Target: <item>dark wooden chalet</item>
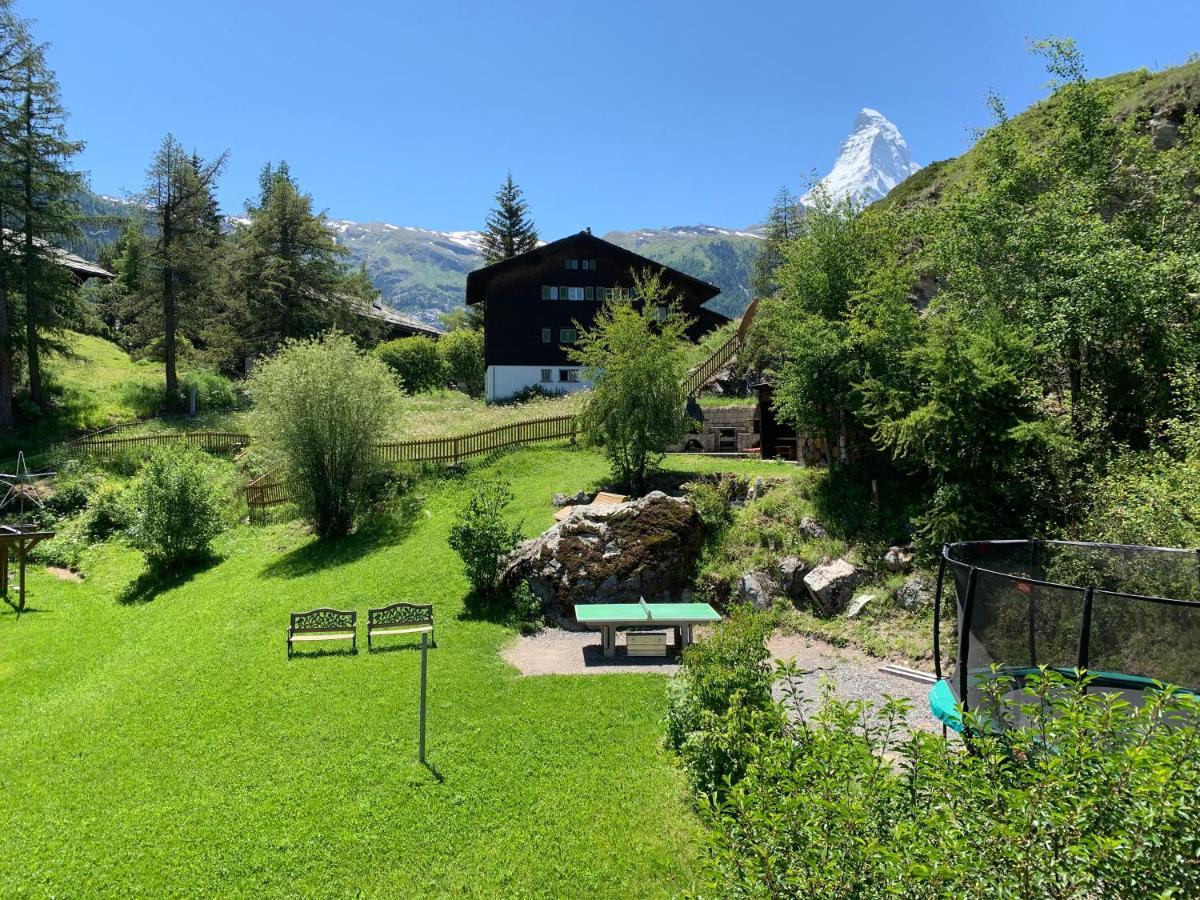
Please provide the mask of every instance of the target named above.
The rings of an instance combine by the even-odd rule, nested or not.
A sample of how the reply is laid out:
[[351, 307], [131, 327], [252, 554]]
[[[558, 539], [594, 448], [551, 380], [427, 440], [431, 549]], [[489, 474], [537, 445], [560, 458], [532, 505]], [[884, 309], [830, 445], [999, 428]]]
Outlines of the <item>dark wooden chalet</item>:
[[583, 231], [468, 274], [465, 302], [474, 305], [483, 304], [487, 398], [492, 401], [505, 399], [534, 384], [549, 392], [573, 391], [585, 386], [577, 365], [570, 362], [566, 348], [577, 339], [576, 323], [589, 328], [605, 299], [617, 290], [629, 291], [633, 286], [633, 273], [649, 268], [660, 271], [665, 284], [672, 290], [686, 316], [694, 320], [688, 335], [694, 340], [728, 321], [724, 316], [702, 307], [719, 293], [718, 288]]

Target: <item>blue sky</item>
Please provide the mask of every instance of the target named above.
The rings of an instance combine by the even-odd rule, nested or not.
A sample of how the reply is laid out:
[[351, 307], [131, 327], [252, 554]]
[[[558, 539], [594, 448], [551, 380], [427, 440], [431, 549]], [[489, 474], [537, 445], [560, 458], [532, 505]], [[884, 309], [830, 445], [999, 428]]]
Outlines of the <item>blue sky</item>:
[[611, 0], [602, 3], [429, 0], [420, 4], [382, 0], [35, 0], [16, 0], [19, 11], [33, 19], [60, 79], [72, 136], [88, 142], [81, 161], [98, 193], [138, 190], [153, 149], [168, 130], [205, 156], [231, 152], [219, 196], [226, 211], [239, 212], [264, 161], [286, 158], [306, 191], [333, 217], [450, 229], [478, 228], [507, 169], [524, 188], [544, 239], [592, 226], [594, 231], [700, 223], [742, 227], [760, 219], [779, 185], [801, 189], [810, 172], [828, 170], [860, 106], [876, 107], [899, 126], [920, 163], [959, 154], [968, 146], [972, 129], [986, 123], [985, 94], [995, 89], [1016, 112], [1045, 94], [1046, 77], [1025, 42], [1050, 35], [1071, 35], [1081, 44], [1092, 75], [1182, 63], [1200, 47], [1200, 2], [1041, 2], [739, 2]]

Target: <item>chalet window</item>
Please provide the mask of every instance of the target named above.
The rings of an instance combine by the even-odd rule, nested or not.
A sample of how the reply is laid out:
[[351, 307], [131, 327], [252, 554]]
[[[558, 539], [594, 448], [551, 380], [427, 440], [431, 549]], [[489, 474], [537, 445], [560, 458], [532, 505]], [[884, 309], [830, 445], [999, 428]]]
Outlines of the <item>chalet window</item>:
[[579, 382], [579, 371], [575, 369], [559, 369], [559, 380], [563, 382]]
[[556, 286], [552, 286], [542, 285], [542, 300], [555, 300], [559, 299], [559, 288]]
[[542, 328], [542, 343], [551, 343], [552, 339], [552, 329], [548, 328]]
[[540, 378], [541, 383], [548, 383], [552, 382], [552, 369], [541, 369]]
[[571, 301], [581, 301], [585, 299], [585, 289], [582, 287], [568, 287], [567, 299]]
[[564, 268], [567, 269], [575, 270], [579, 268], [579, 259], [564, 259]]
[[575, 343], [577, 337], [577, 333], [575, 328], [568, 328], [564, 327], [559, 330], [560, 343], [565, 344]]
[[658, 322], [666, 322], [668, 315], [668, 307], [660, 304], [656, 309], [656, 317]]
[[584, 290], [584, 299], [590, 301], [594, 299], [594, 287], [586, 287]]

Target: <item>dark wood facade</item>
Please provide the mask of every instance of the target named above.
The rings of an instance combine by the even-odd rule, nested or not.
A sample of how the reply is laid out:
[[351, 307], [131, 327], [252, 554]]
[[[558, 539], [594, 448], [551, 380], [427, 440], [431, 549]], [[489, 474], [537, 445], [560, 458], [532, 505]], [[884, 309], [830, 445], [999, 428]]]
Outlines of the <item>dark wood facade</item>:
[[664, 282], [671, 288], [684, 312], [695, 321], [688, 335], [694, 340], [728, 320], [724, 316], [700, 307], [719, 293], [718, 288], [587, 233], [581, 232], [468, 274], [466, 302], [473, 305], [483, 304], [486, 366], [570, 366], [566, 351], [577, 324], [589, 328], [604, 301], [604, 291], [633, 288], [633, 272], [650, 268], [661, 272]]

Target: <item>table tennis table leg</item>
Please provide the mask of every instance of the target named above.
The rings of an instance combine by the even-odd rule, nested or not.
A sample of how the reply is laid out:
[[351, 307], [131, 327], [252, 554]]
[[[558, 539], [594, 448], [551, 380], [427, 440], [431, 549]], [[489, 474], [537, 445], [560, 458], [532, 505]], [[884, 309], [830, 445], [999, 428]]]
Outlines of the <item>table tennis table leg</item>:
[[606, 625], [602, 627], [602, 637], [603, 653], [605, 658], [615, 658], [615, 626]]

